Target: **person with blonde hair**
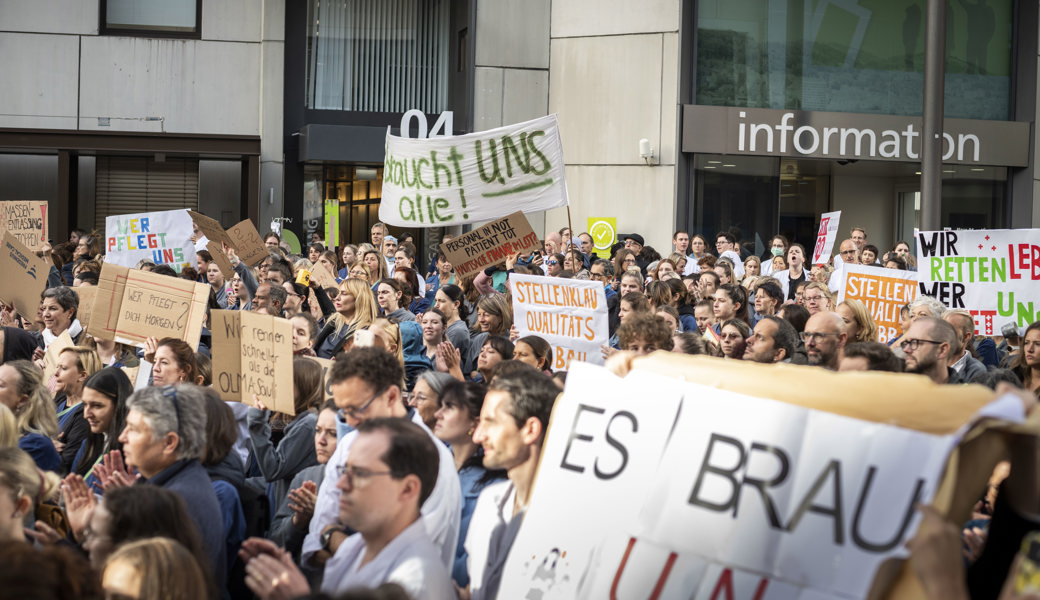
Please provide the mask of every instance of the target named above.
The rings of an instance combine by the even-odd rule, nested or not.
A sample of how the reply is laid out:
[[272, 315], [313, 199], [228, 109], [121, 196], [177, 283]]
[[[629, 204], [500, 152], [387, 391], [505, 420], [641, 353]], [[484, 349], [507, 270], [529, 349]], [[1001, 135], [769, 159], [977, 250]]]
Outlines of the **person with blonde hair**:
[[205, 575], [197, 560], [180, 542], [164, 537], [154, 537], [127, 543], [114, 552], [106, 562], [102, 579], [102, 585], [108, 598], [162, 598], [166, 600], [192, 600], [209, 598]]
[[57, 472], [61, 461], [52, 439], [58, 435], [58, 423], [51, 394], [42, 381], [42, 370], [27, 360], [8, 361], [0, 366], [0, 403], [5, 405], [16, 415], [19, 434], [18, 446], [33, 457], [40, 469]]
[[314, 342], [314, 350], [319, 358], [330, 359], [344, 349], [352, 346], [354, 334], [358, 329], [367, 329], [378, 316], [378, 308], [368, 282], [357, 278], [349, 278], [340, 284], [339, 293], [334, 302], [335, 312], [329, 316]]
[[44, 473], [39, 470], [31, 456], [19, 448], [7, 447], [0, 449], [0, 541], [9, 542], [26, 541], [25, 532], [25, 520], [28, 515], [34, 514], [37, 504], [56, 497], [61, 480], [52, 472]]
[[83, 414], [83, 389], [85, 381], [104, 366], [94, 349], [82, 346], [64, 348], [59, 354], [54, 379], [53, 390], [56, 395], [55, 401], [60, 432], [55, 443], [56, 448], [61, 456], [60, 472], [64, 475], [70, 471], [76, 454], [90, 432], [90, 428]]
[[0, 448], [4, 448], [17, 447], [19, 439], [19, 433], [17, 419], [13, 412], [5, 404], [0, 404]]
[[832, 310], [833, 302], [833, 297], [826, 283], [817, 281], [812, 281], [804, 286], [803, 299], [805, 307], [811, 316], [820, 312], [828, 312]]
[[850, 343], [859, 342], [878, 342], [878, 327], [865, 305], [861, 301], [854, 299], [848, 299], [838, 304], [836, 311], [841, 317], [845, 324]]

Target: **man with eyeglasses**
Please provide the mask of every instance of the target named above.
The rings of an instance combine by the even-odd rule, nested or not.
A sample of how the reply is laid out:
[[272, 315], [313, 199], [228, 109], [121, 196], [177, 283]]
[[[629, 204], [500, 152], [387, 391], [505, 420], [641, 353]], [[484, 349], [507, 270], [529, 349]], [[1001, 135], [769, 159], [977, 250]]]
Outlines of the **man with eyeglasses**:
[[900, 343], [900, 347], [905, 355], [906, 372], [926, 375], [938, 384], [953, 384], [962, 382], [957, 372], [947, 365], [951, 350], [957, 343], [957, 333], [953, 326], [938, 318], [922, 316], [914, 321]]
[[847, 341], [844, 321], [838, 313], [830, 311], [826, 311], [811, 315], [800, 338], [805, 342], [809, 364], [826, 368], [834, 371], [838, 369], [841, 352]]
[[833, 258], [834, 269], [828, 281], [828, 288], [835, 293], [840, 289], [843, 284], [844, 263], [859, 264], [859, 250], [852, 239], [846, 239], [841, 242], [838, 255]]
[[403, 368], [395, 356], [380, 348], [359, 347], [339, 357], [332, 364], [327, 377], [341, 424], [348, 426], [341, 432], [335, 453], [326, 466], [324, 479], [319, 489], [309, 532], [302, 546], [303, 565], [320, 566], [337, 554], [349, 534], [337, 515], [344, 499], [339, 488], [336, 468], [345, 465], [355, 465], [352, 447], [358, 436], [357, 428], [366, 420], [381, 418], [406, 418], [417, 424], [435, 444], [439, 462], [436, 484], [421, 509], [426, 532], [439, 551], [444, 568], [449, 572], [454, 561], [461, 514], [461, 490], [452, 454], [444, 444], [437, 442], [414, 409], [406, 408], [401, 396], [404, 377]]

